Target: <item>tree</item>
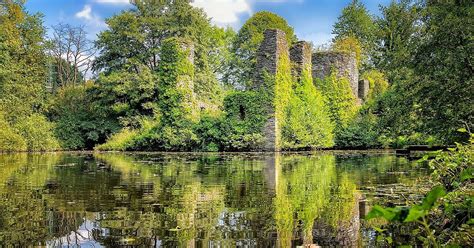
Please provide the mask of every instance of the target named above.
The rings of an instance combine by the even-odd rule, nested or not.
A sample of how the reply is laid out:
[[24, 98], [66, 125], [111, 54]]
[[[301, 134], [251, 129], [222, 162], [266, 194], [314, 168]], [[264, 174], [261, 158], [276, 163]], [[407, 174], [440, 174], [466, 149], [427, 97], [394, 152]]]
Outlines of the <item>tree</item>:
[[413, 4], [413, 0], [402, 0], [398, 2], [393, 1], [387, 6], [381, 6], [380, 9], [383, 16], [376, 18], [376, 24], [378, 28], [376, 49], [377, 51], [373, 59], [376, 67], [385, 71], [392, 80], [393, 78], [393, 74], [399, 73], [399, 68], [408, 66], [412, 57], [413, 52], [416, 48], [415, 39], [418, 36], [421, 29], [420, 22], [421, 11], [420, 6]]
[[160, 53], [165, 39], [176, 37], [188, 39], [194, 44], [192, 53], [195, 72], [194, 90], [198, 100], [208, 106], [214, 106], [222, 102], [222, 88], [218, 81], [227, 65], [229, 55], [228, 50], [230, 41], [234, 35], [233, 30], [226, 30], [211, 25], [209, 19], [203, 10], [191, 6], [189, 2], [184, 0], [174, 1], [159, 1], [145, 0], [143, 1], [133, 1], [134, 8], [109, 18], [107, 22], [109, 29], [100, 33], [95, 45], [100, 49], [100, 54], [94, 62], [93, 69], [108, 74], [118, 71], [139, 74], [147, 70], [153, 74], [157, 74], [162, 60]]
[[232, 53], [234, 53], [234, 57], [232, 60], [232, 65], [225, 77], [225, 82], [228, 84], [240, 87], [247, 87], [251, 85], [252, 78], [256, 63], [256, 53], [260, 45], [264, 38], [264, 32], [268, 29], [280, 29], [286, 33], [287, 40], [289, 45], [296, 40], [293, 28], [289, 26], [286, 20], [276, 14], [269, 12], [263, 11], [257, 13], [250, 18], [246, 22], [239, 31], [232, 45]]
[[366, 55], [362, 56], [368, 59], [361, 64], [365, 65], [369, 64], [373, 49], [376, 35], [376, 26], [372, 17], [364, 5], [360, 0], [354, 0], [342, 10], [342, 14], [338, 17], [338, 21], [334, 25], [332, 33], [335, 35], [333, 42], [344, 38], [353, 37], [360, 41], [363, 50]]
[[44, 42], [44, 35], [45, 31], [42, 25], [41, 14], [31, 15], [24, 11], [22, 1], [5, 0], [0, 6], [0, 54], [0, 112], [3, 130], [0, 136], [0, 150], [16, 150], [41, 151], [57, 149], [58, 144], [52, 132], [53, 126], [42, 114], [45, 107], [45, 85], [47, 73], [47, 59]]
[[0, 108], [8, 113], [5, 117], [8, 121], [13, 122], [19, 117], [28, 115], [41, 108], [44, 102], [44, 94], [46, 78], [47, 74], [46, 65], [47, 60], [43, 38], [45, 31], [42, 25], [41, 14], [31, 15], [25, 12], [22, 4], [11, 0], [6, 0], [0, 7], [0, 42]]
[[[72, 85], [62, 87], [57, 90], [52, 98], [52, 103], [49, 109], [49, 118], [55, 122], [55, 133], [60, 142], [62, 148], [68, 150], [92, 149], [98, 143], [104, 142], [108, 135], [118, 130], [120, 126], [117, 119], [118, 114], [114, 115], [112, 108], [114, 106], [112, 102], [107, 102], [103, 91], [99, 91], [97, 86], [90, 81], [76, 86]], [[109, 91], [106, 93], [113, 97], [117, 96]], [[121, 98], [116, 97], [116, 99], [125, 99]]]
[[158, 69], [160, 59], [159, 54], [162, 43], [166, 38], [175, 37], [189, 38], [195, 44], [196, 65], [198, 71], [204, 71], [208, 69], [209, 64], [208, 55], [214, 48], [213, 39], [210, 34], [214, 31], [209, 20], [203, 10], [194, 7], [190, 5], [189, 1], [185, 0], [172, 1], [172, 0], [159, 1], [149, 0], [144, 0], [140, 1], [132, 1], [134, 8], [131, 10], [123, 12], [110, 18], [106, 21], [110, 29], [101, 32], [95, 45], [100, 49], [100, 54], [94, 63], [93, 67], [95, 71], [103, 70], [108, 73], [114, 70], [128, 70], [139, 74], [144, 66], [154, 72]]
[[96, 52], [95, 48], [90, 40], [88, 40], [86, 36], [87, 34], [83, 26], [75, 27], [68, 24], [61, 24], [53, 26], [53, 36], [50, 41], [51, 43], [50, 55], [54, 58], [55, 64], [54, 62], [55, 75], [57, 82], [53, 82], [53, 87], [75, 85], [83, 81], [83, 78], [89, 70], [92, 63], [92, 59]]
[[158, 111], [156, 105], [159, 100], [157, 91], [158, 87], [157, 76], [152, 73], [146, 68], [139, 74], [132, 73], [125, 71], [115, 71], [107, 75], [100, 74], [94, 86], [89, 88], [89, 92], [96, 101], [97, 105], [111, 118], [115, 118], [119, 120], [123, 126], [130, 127], [138, 127], [140, 118], [144, 116], [152, 116]]
[[467, 125], [472, 131], [474, 120], [474, 96], [473, 64], [474, 48], [472, 39], [474, 28], [474, 3], [470, 1], [427, 1], [426, 9], [422, 19], [424, 26], [422, 30], [418, 48], [414, 56], [413, 66], [415, 74], [420, 78], [411, 84], [417, 102], [421, 107], [420, 116], [423, 122], [422, 128], [426, 133], [435, 135], [446, 141], [451, 141], [457, 137], [469, 138], [464, 135], [456, 136], [456, 130]]

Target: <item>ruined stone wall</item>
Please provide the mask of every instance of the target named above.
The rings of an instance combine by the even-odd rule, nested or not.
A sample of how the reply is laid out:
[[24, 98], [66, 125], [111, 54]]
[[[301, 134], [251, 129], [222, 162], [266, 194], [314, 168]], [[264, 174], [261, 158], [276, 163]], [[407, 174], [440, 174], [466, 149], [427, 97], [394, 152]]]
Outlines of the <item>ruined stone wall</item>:
[[331, 70], [335, 69], [338, 77], [347, 77], [350, 82], [351, 88], [355, 97], [358, 98], [359, 90], [359, 74], [357, 66], [357, 62], [354, 54], [345, 52], [329, 51], [323, 51], [314, 53], [312, 59], [312, 74], [314, 79], [323, 79], [331, 74]]
[[255, 80], [254, 84], [257, 88], [263, 85], [265, 78], [264, 79], [265, 72], [269, 75], [274, 76], [277, 72], [278, 63], [282, 56], [288, 55], [288, 46], [286, 38], [286, 34], [282, 31], [277, 29], [270, 29], [265, 31], [264, 35], [264, 39], [261, 44], [257, 53], [257, 61], [255, 73]]
[[[261, 91], [269, 94], [261, 94], [271, 96], [264, 105], [267, 109], [268, 119], [264, 126], [262, 133], [265, 139], [263, 147], [255, 147], [255, 150], [274, 151], [280, 150], [281, 146], [281, 128], [285, 123], [283, 112], [288, 103], [291, 96], [288, 92], [292, 90], [295, 79], [300, 79], [304, 75], [315, 78], [323, 79], [331, 74], [332, 69], [336, 71], [337, 77], [349, 79], [351, 89], [355, 98], [358, 99], [360, 94], [365, 98], [369, 87], [362, 83], [359, 93], [359, 74], [355, 54], [344, 52], [317, 52], [313, 54], [311, 46], [309, 43], [302, 41], [296, 43], [289, 49], [287, 42], [286, 35], [283, 31], [275, 29], [271, 29], [265, 31], [263, 40], [257, 52], [257, 61], [255, 70], [253, 83], [249, 90]], [[362, 100], [357, 101], [360, 104]]]
[[290, 50], [290, 59], [292, 63], [292, 73], [295, 78], [300, 79], [304, 70], [308, 70], [311, 71], [312, 65], [311, 66], [312, 60], [312, 51], [311, 44], [307, 42], [303, 41], [298, 41], [295, 45], [294, 44]]
[[[255, 73], [254, 90], [259, 90], [272, 91], [274, 96], [276, 89], [276, 80], [275, 76], [277, 75], [279, 64], [284, 57], [289, 57], [289, 53], [286, 35], [283, 31], [275, 29], [271, 29], [265, 31], [263, 40], [257, 53], [257, 65]], [[269, 151], [276, 151], [280, 150], [280, 144], [281, 134], [279, 122], [276, 112], [275, 106], [273, 103], [275, 99], [268, 99], [269, 101], [267, 107], [268, 119], [263, 129], [265, 140], [262, 150]], [[272, 80], [269, 82], [265, 81]]]
[[358, 98], [362, 100], [363, 101], [365, 101], [368, 95], [369, 91], [370, 83], [369, 85], [369, 80], [365, 79], [363, 79], [359, 81], [358, 92]]

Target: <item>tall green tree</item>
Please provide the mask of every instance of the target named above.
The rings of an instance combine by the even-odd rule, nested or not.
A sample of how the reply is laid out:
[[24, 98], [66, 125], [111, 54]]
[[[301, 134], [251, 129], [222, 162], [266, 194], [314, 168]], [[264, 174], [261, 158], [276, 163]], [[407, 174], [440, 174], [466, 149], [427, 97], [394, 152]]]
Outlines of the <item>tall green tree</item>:
[[273, 13], [265, 11], [257, 13], [247, 20], [237, 34], [232, 46], [232, 52], [234, 53], [234, 57], [232, 60], [232, 64], [224, 80], [229, 84], [240, 87], [246, 87], [252, 85], [251, 83], [256, 64], [256, 54], [259, 47], [264, 38], [264, 32], [268, 29], [280, 29], [286, 33], [288, 45], [297, 40], [296, 39], [293, 28], [289, 26], [285, 19]]
[[377, 29], [375, 24], [374, 19], [370, 14], [364, 4], [359, 0], [353, 0], [350, 4], [343, 9], [341, 14], [338, 18], [337, 22], [334, 24], [332, 32], [335, 36], [333, 41], [349, 37], [354, 37], [362, 44], [362, 50], [365, 54], [366, 61], [363, 61], [363, 66], [368, 64], [370, 60], [374, 46], [376, 38], [376, 31]]
[[374, 63], [376, 67], [385, 71], [389, 76], [400, 73], [399, 68], [406, 67], [409, 63], [413, 53], [416, 48], [416, 37], [418, 36], [421, 29], [420, 23], [421, 11], [421, 6], [415, 3], [411, 0], [402, 0], [398, 1], [393, 1], [387, 6], [381, 6], [380, 8], [382, 15], [376, 19], [376, 24], [378, 28], [376, 49], [377, 51], [374, 57]]
[[474, 68], [473, 64], [474, 52], [473, 38], [474, 32], [474, 2], [461, 0], [440, 1], [428, 0], [426, 4], [426, 9], [422, 20], [425, 25], [422, 31], [419, 45], [414, 57], [413, 66], [415, 72], [419, 79], [411, 84], [418, 104], [422, 106], [420, 113], [423, 123], [422, 127], [424, 131], [449, 141], [456, 136], [456, 130], [461, 127], [468, 127], [472, 130], [474, 126], [474, 81], [473, 77]]
[[44, 36], [45, 31], [40, 14], [31, 15], [26, 12], [21, 2], [10, 0], [5, 0], [0, 6], [0, 48], [0, 108], [8, 113], [6, 117], [9, 121], [14, 121], [20, 116], [25, 116], [31, 114], [42, 107], [44, 101], [45, 84], [47, 76], [47, 58], [45, 53]]
[[52, 132], [53, 126], [42, 114], [45, 106], [45, 84], [47, 77], [47, 57], [45, 51], [44, 35], [45, 31], [40, 14], [31, 15], [24, 10], [23, 1], [4, 0], [0, 6], [0, 53], [0, 114], [2, 121], [2, 132], [0, 136], [0, 151], [17, 151], [21, 150], [34, 151], [44, 151], [58, 148], [58, 144]]
[[[163, 41], [169, 38], [180, 38], [189, 39], [193, 45], [191, 53], [195, 70], [194, 75], [194, 91], [199, 102], [207, 106], [217, 106], [222, 100], [223, 96], [222, 88], [219, 82], [230, 56], [228, 52], [230, 41], [234, 35], [233, 31], [212, 26], [209, 19], [203, 10], [191, 6], [190, 1], [182, 0], [177, 1], [173, 0], [162, 1], [144, 0], [142, 1], [133, 1], [133, 8], [112, 17], [107, 20], [109, 28], [100, 34], [96, 43], [101, 53], [94, 63], [94, 70], [101, 71], [107, 76], [119, 71], [122, 73], [141, 74], [146, 71], [157, 76], [162, 60], [160, 54], [163, 47]], [[114, 80], [120, 80], [116, 76]]]
[[198, 71], [206, 70], [209, 66], [209, 56], [215, 48], [215, 38], [217, 37], [212, 35], [215, 30], [203, 10], [191, 6], [189, 0], [167, 0], [163, 1], [148, 0], [132, 1], [134, 7], [130, 10], [121, 13], [110, 18], [106, 22], [110, 28], [100, 33], [96, 44], [102, 53], [97, 58], [94, 64], [94, 69], [108, 72], [119, 69], [125, 69], [136, 73], [140, 73], [142, 67], [147, 67], [152, 71], [156, 71], [159, 65], [160, 59], [159, 55], [163, 40], [172, 37], [176, 37], [189, 38], [195, 45], [196, 64]]

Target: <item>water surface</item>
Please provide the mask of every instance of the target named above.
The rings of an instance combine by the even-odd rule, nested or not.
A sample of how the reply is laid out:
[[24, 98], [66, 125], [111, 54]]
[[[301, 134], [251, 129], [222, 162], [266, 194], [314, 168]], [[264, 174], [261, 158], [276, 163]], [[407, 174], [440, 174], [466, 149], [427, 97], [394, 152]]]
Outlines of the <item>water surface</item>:
[[370, 245], [373, 240], [373, 234], [360, 217], [372, 203], [403, 204], [417, 199], [420, 187], [418, 179], [428, 173], [406, 160], [389, 154], [337, 153], [321, 153], [283, 154], [98, 154], [20, 154], [0, 155], [0, 246], [101, 247], [131, 246], [146, 247], [285, 247], [315, 244], [319, 245], [360, 246]]

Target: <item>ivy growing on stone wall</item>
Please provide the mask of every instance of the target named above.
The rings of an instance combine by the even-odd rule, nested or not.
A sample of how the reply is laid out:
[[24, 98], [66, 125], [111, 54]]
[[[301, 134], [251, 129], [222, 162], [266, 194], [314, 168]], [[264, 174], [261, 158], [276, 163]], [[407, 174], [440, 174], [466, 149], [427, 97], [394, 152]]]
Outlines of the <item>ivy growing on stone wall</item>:
[[351, 90], [350, 83], [348, 79], [344, 77], [337, 77], [336, 73], [334, 70], [331, 75], [322, 80], [316, 79], [316, 85], [322, 93], [324, 97], [324, 101], [329, 110], [330, 116], [335, 125], [335, 131], [336, 133], [340, 130], [346, 127], [349, 123], [354, 117], [358, 110], [356, 99]]
[[236, 151], [249, 150], [253, 150], [263, 146], [264, 138], [262, 130], [268, 118], [268, 103], [271, 102], [267, 93], [260, 90], [251, 90], [247, 91], [230, 93], [224, 100], [224, 107], [226, 114], [221, 124], [221, 128], [223, 136], [221, 142], [222, 150], [232, 150]]
[[280, 59], [277, 67], [277, 72], [275, 76], [275, 84], [274, 91], [275, 93], [273, 102], [275, 106], [275, 116], [278, 120], [277, 131], [277, 146], [282, 147], [284, 138], [281, 136], [283, 127], [288, 126], [287, 121], [286, 114], [289, 107], [290, 102], [294, 93], [294, 87], [295, 83], [291, 73], [291, 64], [290, 59], [287, 52], [280, 55]]
[[193, 90], [194, 67], [192, 63], [192, 44], [189, 40], [178, 38], [169, 38], [163, 42], [161, 50], [161, 63], [158, 69], [159, 81], [158, 94], [160, 98], [159, 102], [159, 106], [161, 114], [161, 121], [163, 125], [173, 125], [182, 121], [197, 121], [198, 117], [197, 112], [197, 105]]
[[130, 150], [149, 150], [182, 151], [190, 150], [196, 145], [198, 138], [193, 129], [194, 125], [199, 121], [199, 113], [197, 109], [197, 103], [195, 94], [193, 90], [194, 66], [192, 62], [193, 50], [192, 44], [189, 40], [180, 38], [168, 38], [162, 42], [162, 46], [160, 56], [161, 62], [158, 68], [158, 85], [156, 89], [158, 98], [157, 104], [158, 108], [154, 117], [149, 120], [142, 118], [139, 130], [135, 130], [125, 129], [116, 135], [112, 136], [108, 143], [97, 147], [97, 149]]
[[283, 143], [282, 145], [283, 149], [318, 148], [331, 147], [334, 143], [334, 137], [333, 132], [334, 126], [329, 116], [329, 112], [325, 104], [321, 92], [314, 86], [310, 68], [306, 68], [302, 72], [301, 78], [297, 83], [291, 98], [285, 115], [286, 121], [282, 129]]

